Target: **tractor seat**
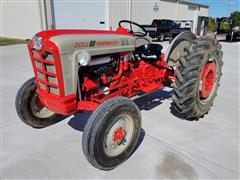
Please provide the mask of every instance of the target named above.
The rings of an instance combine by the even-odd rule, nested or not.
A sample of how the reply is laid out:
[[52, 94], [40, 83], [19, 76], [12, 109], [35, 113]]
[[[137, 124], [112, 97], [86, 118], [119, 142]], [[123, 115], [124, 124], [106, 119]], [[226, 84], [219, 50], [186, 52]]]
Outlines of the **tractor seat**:
[[140, 46], [135, 49], [135, 53], [139, 55], [142, 58], [146, 60], [155, 60], [159, 59], [159, 58], [161, 54], [161, 50], [163, 49], [162, 45], [156, 44], [145, 44]]

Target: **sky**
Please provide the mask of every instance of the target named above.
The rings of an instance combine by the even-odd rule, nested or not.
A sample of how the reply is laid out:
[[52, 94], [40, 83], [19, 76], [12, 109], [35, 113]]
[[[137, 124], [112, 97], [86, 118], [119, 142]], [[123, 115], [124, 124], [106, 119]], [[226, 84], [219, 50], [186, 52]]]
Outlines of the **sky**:
[[211, 6], [209, 7], [209, 11], [208, 13], [210, 17], [224, 17], [229, 16], [231, 12], [236, 11], [240, 11], [240, 0], [192, 0], [190, 1], [202, 4], [205, 4]]

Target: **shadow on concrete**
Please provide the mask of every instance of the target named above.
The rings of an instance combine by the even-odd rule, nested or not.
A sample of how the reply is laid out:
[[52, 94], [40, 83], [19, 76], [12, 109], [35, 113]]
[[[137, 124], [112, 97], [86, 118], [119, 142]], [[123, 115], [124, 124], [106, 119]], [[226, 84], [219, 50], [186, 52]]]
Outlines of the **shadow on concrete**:
[[73, 117], [69, 120], [68, 125], [74, 129], [78, 131], [79, 131], [83, 132], [85, 125], [87, 122], [92, 113], [92, 111], [85, 111], [83, 112], [75, 113]]
[[[172, 95], [172, 94], [174, 91], [175, 90], [166, 91], [168, 90], [161, 89], [160, 90], [149, 93], [145, 95], [140, 96], [140, 97], [133, 100], [136, 104], [139, 107], [140, 111], [144, 110], [148, 111], [162, 104], [164, 100], [169, 99], [171, 99]], [[171, 113], [175, 116], [180, 119], [184, 119], [182, 115], [174, 108], [173, 103], [171, 103], [170, 110]], [[136, 151], [144, 139], [145, 133], [144, 129], [141, 129], [140, 137], [133, 153]]]
[[145, 131], [142, 127], [140, 133], [138, 140], [134, 149], [134, 150], [131, 155], [138, 149], [142, 142], [145, 136]]
[[[148, 111], [162, 104], [165, 99], [171, 99], [172, 93], [173, 95], [174, 90], [167, 91], [163, 89], [161, 89], [159, 90], [154, 92], [141, 96], [133, 101], [137, 104], [137, 105], [141, 111], [144, 110]], [[194, 121], [191, 119], [185, 119], [182, 115], [174, 106], [173, 102], [172, 101], [170, 108], [170, 113], [179, 119], [183, 120]]]
[[136, 103], [140, 110], [144, 110], [148, 111], [162, 104], [165, 99], [170, 99], [173, 92], [173, 90], [169, 91], [163, 90], [165, 89], [161, 89], [157, 91], [154, 91], [154, 92], [144, 95], [143, 95], [136, 99], [134, 99], [135, 104]]
[[51, 124], [46, 125], [43, 127], [33, 127], [36, 129], [42, 129], [46, 128], [50, 126], [52, 126], [63, 121], [64, 120], [70, 116], [68, 115], [58, 115], [58, 116], [54, 118], [51, 120]]

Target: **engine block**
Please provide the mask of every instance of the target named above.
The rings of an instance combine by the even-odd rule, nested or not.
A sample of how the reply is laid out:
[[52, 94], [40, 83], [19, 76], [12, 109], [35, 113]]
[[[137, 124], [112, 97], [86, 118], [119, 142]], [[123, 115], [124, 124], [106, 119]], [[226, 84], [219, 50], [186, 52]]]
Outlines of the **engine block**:
[[[131, 59], [125, 59], [120, 56], [109, 63], [97, 67], [88, 67], [84, 70], [85, 67], [82, 68], [83, 76], [81, 84], [82, 100], [87, 101], [91, 101], [95, 102], [100, 103], [108, 98], [116, 95], [130, 97], [135, 95], [139, 93], [145, 93], [153, 91], [160, 88], [164, 86], [164, 84], [171, 81], [171, 76], [174, 76], [174, 73], [172, 69], [168, 69], [168, 65], [163, 61], [163, 55], [160, 60], [152, 61], [139, 60], [135, 61]], [[100, 74], [101, 69], [106, 69]], [[95, 71], [98, 71], [97, 76]], [[81, 74], [81, 68], [80, 71]]]

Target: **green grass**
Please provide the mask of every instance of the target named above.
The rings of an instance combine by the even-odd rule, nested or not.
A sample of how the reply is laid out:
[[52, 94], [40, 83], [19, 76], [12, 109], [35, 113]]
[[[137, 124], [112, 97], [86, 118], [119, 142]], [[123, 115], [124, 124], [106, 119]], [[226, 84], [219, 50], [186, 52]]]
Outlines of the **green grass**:
[[12, 45], [17, 44], [24, 44], [28, 41], [22, 39], [8, 38], [4, 37], [0, 37], [0, 46]]

